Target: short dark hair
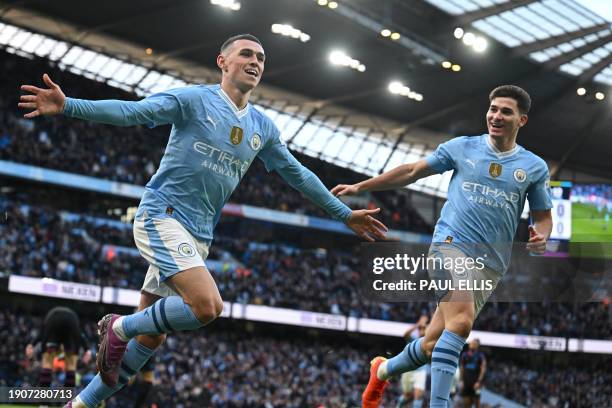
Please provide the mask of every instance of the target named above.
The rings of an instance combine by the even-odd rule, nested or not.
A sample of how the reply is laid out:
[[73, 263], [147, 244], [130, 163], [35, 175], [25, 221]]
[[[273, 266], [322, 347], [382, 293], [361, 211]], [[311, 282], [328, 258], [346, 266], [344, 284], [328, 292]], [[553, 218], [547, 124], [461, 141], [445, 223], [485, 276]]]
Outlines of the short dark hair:
[[516, 100], [518, 108], [521, 114], [526, 114], [529, 112], [531, 105], [531, 98], [529, 94], [523, 89], [517, 86], [513, 85], [503, 85], [497, 87], [490, 92], [489, 97], [490, 103], [494, 98], [501, 97], [508, 97]]
[[259, 39], [253, 35], [251, 34], [239, 34], [233, 36], [229, 38], [222, 44], [220, 49], [220, 53], [224, 53], [235, 41], [241, 40], [243, 39], [252, 41], [257, 43], [263, 47], [263, 46]]

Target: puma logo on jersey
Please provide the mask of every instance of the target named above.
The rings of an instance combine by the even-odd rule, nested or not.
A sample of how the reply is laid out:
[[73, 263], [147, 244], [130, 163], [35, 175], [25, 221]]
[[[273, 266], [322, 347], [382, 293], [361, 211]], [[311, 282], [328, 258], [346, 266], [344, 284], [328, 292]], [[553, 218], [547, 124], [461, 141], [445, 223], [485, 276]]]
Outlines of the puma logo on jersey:
[[469, 164], [474, 170], [475, 168], [475, 163], [474, 161], [470, 159], [467, 159], [465, 160], [467, 164]]
[[216, 130], [217, 123], [213, 120], [209, 114], [207, 112], [207, 118], [206, 116], [207, 121], [211, 122], [215, 130]]

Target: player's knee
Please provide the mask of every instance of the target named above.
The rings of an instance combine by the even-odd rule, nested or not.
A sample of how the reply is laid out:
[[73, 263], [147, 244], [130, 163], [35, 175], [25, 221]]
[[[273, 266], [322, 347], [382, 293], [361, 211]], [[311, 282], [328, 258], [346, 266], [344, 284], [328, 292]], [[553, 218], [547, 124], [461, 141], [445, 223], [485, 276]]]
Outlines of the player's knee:
[[161, 334], [157, 335], [141, 335], [137, 336], [137, 340], [139, 343], [152, 350], [156, 349], [163, 344], [166, 338], [166, 334]]
[[447, 322], [446, 329], [463, 337], [467, 337], [472, 329], [473, 323], [473, 317], [468, 313], [459, 313], [454, 316]]
[[197, 319], [204, 325], [209, 323], [216, 319], [222, 313], [223, 307], [223, 302], [219, 299], [205, 299], [194, 303], [192, 309]]

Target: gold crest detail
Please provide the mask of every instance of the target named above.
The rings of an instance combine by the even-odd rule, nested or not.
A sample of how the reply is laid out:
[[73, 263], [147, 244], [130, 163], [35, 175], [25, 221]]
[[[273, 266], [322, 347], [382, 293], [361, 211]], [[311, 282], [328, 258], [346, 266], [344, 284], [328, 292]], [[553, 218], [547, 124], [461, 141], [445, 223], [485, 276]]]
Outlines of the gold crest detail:
[[502, 172], [502, 165], [498, 163], [490, 163], [489, 172], [489, 173], [492, 177], [496, 178], [500, 176]]
[[237, 145], [241, 143], [243, 139], [243, 129], [237, 126], [233, 126], [230, 133], [230, 140], [233, 145]]

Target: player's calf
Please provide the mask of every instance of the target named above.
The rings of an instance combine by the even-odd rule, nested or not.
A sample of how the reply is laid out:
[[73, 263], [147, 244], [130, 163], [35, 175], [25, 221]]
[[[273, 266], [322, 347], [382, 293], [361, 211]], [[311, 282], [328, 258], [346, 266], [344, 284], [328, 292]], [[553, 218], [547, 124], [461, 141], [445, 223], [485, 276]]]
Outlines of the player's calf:
[[165, 342], [166, 334], [161, 334], [157, 335], [141, 335], [137, 336], [137, 340], [139, 343], [152, 350], [154, 350], [161, 346]]

